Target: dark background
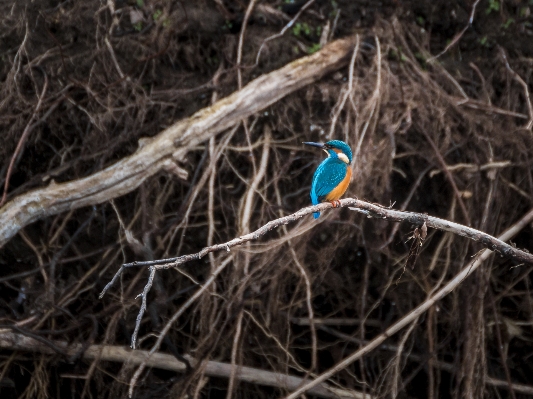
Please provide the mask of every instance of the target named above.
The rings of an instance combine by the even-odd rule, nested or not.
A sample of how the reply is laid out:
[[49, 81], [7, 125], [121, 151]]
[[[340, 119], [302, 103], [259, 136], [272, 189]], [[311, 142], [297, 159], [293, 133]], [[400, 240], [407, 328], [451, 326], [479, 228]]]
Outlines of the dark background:
[[[531, 97], [533, 70], [533, 2], [480, 0], [470, 27], [473, 1], [401, 1], [315, 0], [282, 36], [267, 42], [256, 65], [257, 51], [267, 38], [280, 32], [307, 2], [264, 0], [257, 3], [245, 28], [241, 67], [243, 84], [320, 49], [320, 43], [358, 34], [360, 45], [352, 77], [347, 66], [291, 95], [214, 139], [212, 146], [223, 154], [212, 164], [208, 142], [189, 153], [182, 167], [189, 172], [186, 181], [166, 172], [157, 173], [136, 190], [113, 201], [40, 220], [24, 228], [0, 250], [0, 328], [52, 342], [129, 346], [148, 270], [130, 269], [101, 301], [97, 296], [122, 263], [194, 253], [210, 243], [223, 243], [243, 233], [243, 222], [252, 230], [309, 204], [308, 192], [314, 169], [324, 154], [301, 145], [301, 141], [346, 140], [354, 151], [354, 179], [347, 194], [395, 208], [421, 212], [466, 224], [496, 236], [523, 216], [533, 205], [533, 145]], [[238, 89], [237, 51], [248, 0], [150, 1], [35, 1], [0, 3], [0, 182], [3, 189], [9, 163], [28, 123], [37, 121], [20, 151], [7, 189], [7, 202], [32, 189], [88, 176], [135, 152], [140, 138], [149, 137]], [[413, 227], [369, 219], [344, 208], [271, 232], [253, 245], [230, 252], [234, 259], [209, 290], [173, 324], [161, 351], [212, 360], [242, 365], [303, 376], [307, 370], [319, 374], [349, 355], [419, 304], [461, 270], [483, 247], [465, 238], [431, 229], [413, 269], [405, 267]], [[382, 396], [422, 398], [491, 397], [527, 397], [505, 386], [508, 381], [533, 387], [531, 267], [494, 256], [414, 324], [332, 378], [343, 387]], [[134, 366], [3, 348], [0, 352], [0, 393], [3, 398], [125, 398]], [[139, 349], [150, 349], [155, 334], [229, 254], [218, 253], [157, 275], [148, 300], [149, 308], [141, 323]], [[207, 378], [195, 367], [183, 374], [153, 369], [144, 372], [134, 391], [134, 397], [227, 397], [228, 379]], [[251, 219], [243, 220], [243, 201], [258, 170], [268, 131], [271, 137], [266, 172], [255, 192]], [[286, 391], [236, 381], [233, 398], [271, 398], [286, 395]], [[533, 250], [533, 226], [528, 225], [512, 240], [517, 247]], [[298, 321], [309, 317], [308, 294], [315, 318], [331, 320], [312, 329]], [[317, 363], [312, 365], [313, 337], [316, 333]], [[439, 59], [430, 59], [455, 42]], [[443, 173], [443, 161], [451, 172]]]

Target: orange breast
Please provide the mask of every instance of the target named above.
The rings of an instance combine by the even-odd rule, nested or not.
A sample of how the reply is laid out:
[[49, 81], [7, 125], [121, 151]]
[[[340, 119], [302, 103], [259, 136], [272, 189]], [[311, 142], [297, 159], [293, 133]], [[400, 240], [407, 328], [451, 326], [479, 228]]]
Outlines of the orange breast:
[[325, 197], [326, 201], [335, 201], [339, 199], [346, 191], [349, 185], [351, 178], [352, 174], [352, 170], [351, 167], [347, 166], [347, 172], [345, 178]]

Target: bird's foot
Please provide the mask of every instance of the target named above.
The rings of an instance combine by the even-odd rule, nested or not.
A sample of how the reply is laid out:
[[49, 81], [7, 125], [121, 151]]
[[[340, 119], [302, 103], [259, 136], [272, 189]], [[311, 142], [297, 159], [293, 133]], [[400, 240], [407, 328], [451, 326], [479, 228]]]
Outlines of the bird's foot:
[[338, 200], [333, 200], [335, 201], [330, 201], [333, 207], [333, 208], [337, 208], [340, 207], [340, 201]]

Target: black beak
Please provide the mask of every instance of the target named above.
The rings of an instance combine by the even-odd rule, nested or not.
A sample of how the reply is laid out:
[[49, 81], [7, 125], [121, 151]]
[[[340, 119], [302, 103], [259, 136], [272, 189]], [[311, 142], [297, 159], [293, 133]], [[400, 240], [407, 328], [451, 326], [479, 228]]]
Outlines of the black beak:
[[311, 142], [303, 142], [303, 144], [311, 146], [317, 147], [321, 149], [323, 149], [325, 148], [325, 144], [321, 143]]

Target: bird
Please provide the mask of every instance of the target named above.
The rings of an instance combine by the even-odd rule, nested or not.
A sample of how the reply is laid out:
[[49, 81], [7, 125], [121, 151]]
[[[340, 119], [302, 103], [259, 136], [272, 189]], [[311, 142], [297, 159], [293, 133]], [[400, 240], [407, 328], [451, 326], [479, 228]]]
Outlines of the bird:
[[[326, 201], [331, 202], [335, 208], [339, 205], [338, 200], [346, 191], [350, 182], [352, 174], [351, 164], [352, 160], [352, 152], [349, 146], [344, 141], [338, 140], [332, 140], [325, 143], [307, 142], [303, 142], [303, 144], [320, 148], [328, 154], [328, 157], [320, 163], [313, 176], [310, 194], [312, 204], [315, 205]], [[320, 216], [320, 212], [316, 212], [312, 214], [316, 220]]]

